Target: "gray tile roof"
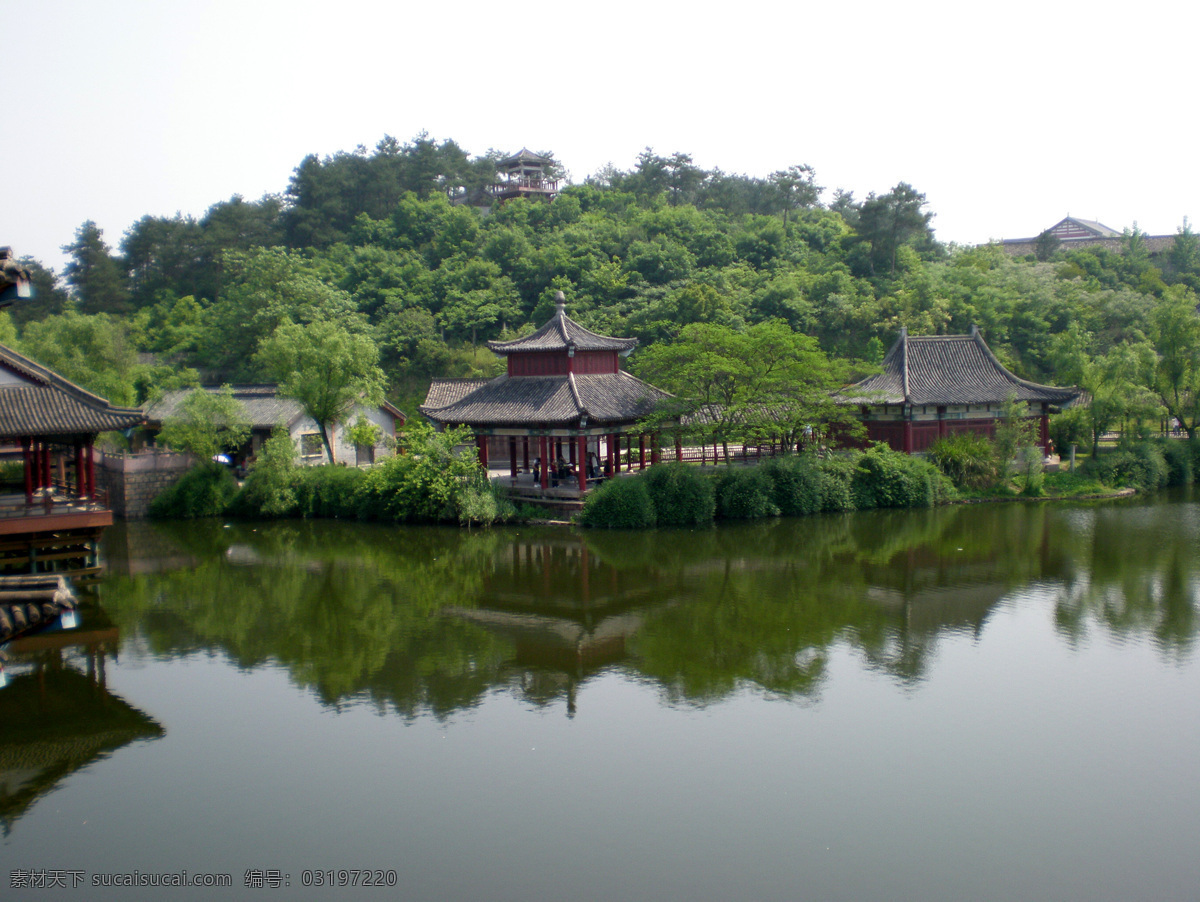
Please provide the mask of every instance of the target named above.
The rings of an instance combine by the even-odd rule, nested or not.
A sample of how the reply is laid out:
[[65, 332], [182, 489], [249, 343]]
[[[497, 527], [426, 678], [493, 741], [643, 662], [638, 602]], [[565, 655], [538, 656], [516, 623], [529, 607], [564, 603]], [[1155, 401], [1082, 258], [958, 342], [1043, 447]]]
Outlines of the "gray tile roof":
[[865, 404], [954, 405], [1003, 403], [1013, 396], [1020, 401], [1065, 403], [1080, 394], [1080, 389], [1046, 386], [1020, 379], [1007, 370], [992, 353], [976, 329], [969, 335], [925, 336], [909, 336], [903, 331], [884, 359], [881, 372], [843, 391], [839, 396], [844, 403]]
[[432, 392], [420, 411], [434, 421], [449, 425], [490, 426], [564, 426], [576, 424], [583, 415], [596, 424], [632, 422], [646, 415], [666, 393], [625, 372], [605, 374], [497, 377], [454, 402], [441, 406], [434, 405]]
[[598, 350], [610, 350], [629, 353], [637, 344], [637, 338], [616, 338], [599, 335], [579, 325], [567, 316], [562, 292], [557, 292], [557, 312], [548, 322], [531, 335], [511, 341], [488, 341], [488, 347], [496, 353], [505, 355], [518, 352], [567, 351], [570, 347], [581, 351]]
[[[277, 424], [289, 425], [304, 414], [299, 401], [278, 397], [278, 386], [271, 384], [232, 385], [234, 398], [240, 402], [252, 427], [262, 429], [271, 429]], [[185, 389], [165, 393], [162, 398], [145, 406], [146, 418], [153, 423], [161, 424], [165, 420], [178, 415], [183, 401], [193, 390]], [[220, 392], [220, 387], [205, 385], [204, 390], [214, 393]]]
[[26, 436], [69, 436], [127, 429], [142, 422], [145, 417], [140, 409], [118, 407], [5, 346], [0, 345], [0, 366], [16, 376], [18, 380], [0, 382], [0, 436], [15, 438]]
[[[241, 403], [252, 428], [271, 429], [278, 423], [289, 426], [303, 415], [303, 409], [297, 401], [279, 396], [277, 384], [242, 384], [231, 386], [234, 398]], [[160, 424], [166, 419], [178, 415], [181, 403], [192, 389], [166, 392], [161, 399], [144, 406], [146, 418], [153, 423]], [[408, 416], [385, 400], [381, 407], [403, 422]], [[217, 386], [203, 386], [204, 390], [215, 394], [222, 389]]]
[[492, 380], [485, 378], [475, 379], [433, 379], [421, 409], [429, 408], [434, 409], [447, 406], [460, 400], [469, 394]]

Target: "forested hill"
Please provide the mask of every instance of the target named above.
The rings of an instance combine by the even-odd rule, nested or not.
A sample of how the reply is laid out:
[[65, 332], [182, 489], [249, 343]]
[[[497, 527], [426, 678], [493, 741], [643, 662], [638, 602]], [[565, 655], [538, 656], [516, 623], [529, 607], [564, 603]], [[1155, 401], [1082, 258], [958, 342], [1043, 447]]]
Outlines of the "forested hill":
[[0, 323], [3, 339], [119, 403], [138, 402], [157, 389], [195, 381], [250, 381], [266, 378], [256, 350], [281, 323], [331, 319], [377, 344], [392, 398], [411, 410], [431, 376], [490, 374], [498, 365], [482, 342], [529, 329], [551, 315], [553, 293], [564, 290], [572, 317], [601, 333], [637, 336], [643, 344], [672, 340], [689, 323], [706, 322], [737, 329], [776, 318], [815, 338], [830, 355], [876, 362], [903, 325], [914, 333], [964, 332], [978, 323], [992, 347], [1017, 373], [1034, 380], [1101, 386], [1100, 362], [1121, 375], [1124, 393], [1153, 391], [1153, 361], [1162, 355], [1162, 310], [1196, 308], [1192, 291], [1200, 282], [1200, 242], [1185, 228], [1168, 255], [1151, 258], [1136, 232], [1127, 237], [1123, 254], [1093, 250], [1058, 251], [1046, 260], [1012, 260], [996, 247], [946, 248], [935, 242], [926, 197], [907, 183], [865, 198], [822, 190], [812, 169], [794, 164], [763, 179], [699, 169], [685, 153], [662, 157], [647, 149], [630, 172], [608, 169], [562, 191], [554, 201], [514, 200], [485, 211], [450, 199], [475, 196], [494, 179], [498, 152], [473, 157], [452, 141], [438, 143], [423, 135], [403, 144], [387, 136], [375, 148], [301, 160], [282, 196], [218, 202], [201, 218], [143, 216], [112, 248], [92, 221], [82, 224], [69, 247], [63, 286], [34, 264], [39, 301], [11, 312], [12, 323]]

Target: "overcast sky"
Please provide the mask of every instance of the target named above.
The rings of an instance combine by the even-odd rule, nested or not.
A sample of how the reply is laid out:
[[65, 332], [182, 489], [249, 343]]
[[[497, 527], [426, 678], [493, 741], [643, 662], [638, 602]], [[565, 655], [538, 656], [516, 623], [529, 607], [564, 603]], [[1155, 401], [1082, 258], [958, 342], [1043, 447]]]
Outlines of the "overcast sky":
[[577, 182], [609, 163], [629, 170], [641, 149], [690, 153], [698, 166], [758, 176], [802, 162], [813, 166], [828, 200], [839, 186], [862, 198], [906, 180], [927, 196], [939, 240], [970, 244], [1035, 234], [1069, 215], [1166, 235], [1200, 212], [1194, 50], [1200, 15], [1191, 3], [941, 2], [775, 2], [697, 3], [621, 0], [593, 3], [371, 2], [103, 0], [0, 0], [0, 26], [5, 36], [0, 76], [7, 113], [0, 128], [0, 160], [8, 188], [0, 214], [0, 243], [61, 269], [61, 250], [84, 220], [95, 219], [113, 248], [142, 215], [195, 215], [237, 193], [249, 199], [283, 191], [302, 157], [374, 145], [386, 133], [405, 141], [424, 129], [436, 140], [453, 139], [472, 155], [522, 148], [552, 151]]

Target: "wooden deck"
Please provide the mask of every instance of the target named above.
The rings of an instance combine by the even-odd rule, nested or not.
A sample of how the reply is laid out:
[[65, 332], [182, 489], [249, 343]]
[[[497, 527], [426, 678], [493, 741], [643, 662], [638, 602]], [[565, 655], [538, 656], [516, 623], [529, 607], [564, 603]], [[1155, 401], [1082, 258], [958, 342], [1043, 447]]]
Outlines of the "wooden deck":
[[30, 574], [51, 572], [90, 576], [98, 573], [97, 546], [100, 535], [113, 521], [112, 512], [99, 500], [91, 501], [69, 498], [59, 495], [48, 495], [28, 505], [24, 495], [0, 495], [0, 573], [21, 573]]

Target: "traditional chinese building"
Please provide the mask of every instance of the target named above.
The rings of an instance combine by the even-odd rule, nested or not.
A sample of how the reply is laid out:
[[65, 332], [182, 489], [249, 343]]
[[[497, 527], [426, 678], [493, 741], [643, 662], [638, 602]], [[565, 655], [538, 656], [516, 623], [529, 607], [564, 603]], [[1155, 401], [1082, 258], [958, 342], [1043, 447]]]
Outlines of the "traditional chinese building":
[[1026, 416], [1039, 422], [1039, 442], [1047, 454], [1050, 450], [1048, 431], [1049, 413], [1079, 396], [1080, 389], [1053, 387], [1026, 381], [1009, 372], [989, 349], [975, 326], [968, 335], [909, 336], [904, 328], [882, 363], [883, 371], [841, 392], [841, 403], [857, 405], [870, 442], [886, 442], [891, 448], [909, 453], [922, 452], [940, 438], [966, 432], [994, 437], [997, 421], [1003, 418], [1005, 405], [1012, 399], [1025, 406]]
[[[637, 425], [666, 393], [622, 370], [619, 361], [635, 348], [637, 339], [601, 336], [582, 327], [566, 315], [564, 294], [558, 291], [556, 314], [535, 333], [517, 340], [488, 342], [490, 349], [507, 358], [507, 373], [490, 380], [435, 380], [420, 411], [440, 427], [467, 426], [474, 432], [481, 462], [486, 467], [498, 439], [515, 481], [519, 471], [531, 471], [530, 460], [543, 463], [536, 471], [543, 492], [554, 482], [553, 465], [560, 459], [572, 465], [580, 493], [587, 490], [588, 458], [593, 454], [608, 475], [621, 471], [621, 443], [625, 443], [630, 467], [634, 459], [633, 439], [637, 436], [637, 465], [645, 467], [647, 435]], [[657, 444], [651, 442], [650, 463], [657, 462]]]
[[552, 161], [546, 157], [534, 153], [523, 147], [519, 152], [496, 163], [497, 178], [496, 183], [489, 189], [492, 196], [498, 200], [502, 201], [520, 197], [544, 197], [551, 200], [558, 192], [558, 179], [550, 177], [546, 170]]
[[44, 569], [53, 562], [89, 559], [94, 564], [95, 542], [100, 532], [112, 522], [112, 514], [97, 491], [93, 445], [100, 432], [126, 430], [142, 422], [142, 411], [115, 406], [7, 347], [0, 346], [0, 445], [19, 449], [23, 465], [23, 492], [0, 499], [0, 567], [27, 570]]

